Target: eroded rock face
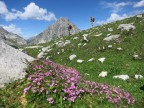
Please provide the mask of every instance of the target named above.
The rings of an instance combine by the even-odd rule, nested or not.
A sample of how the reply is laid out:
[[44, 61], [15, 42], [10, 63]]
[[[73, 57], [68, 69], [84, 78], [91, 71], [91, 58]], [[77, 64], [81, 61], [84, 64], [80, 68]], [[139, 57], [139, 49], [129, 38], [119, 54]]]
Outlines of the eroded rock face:
[[8, 44], [14, 46], [20, 46], [28, 44], [27, 43], [27, 41], [18, 35], [13, 33], [11, 33], [1, 27], [0, 28], [0, 40], [2, 40], [6, 42]]
[[32, 44], [44, 43], [49, 41], [55, 38], [61, 37], [64, 36], [69, 36], [68, 25], [68, 24], [72, 25], [72, 29], [70, 30], [70, 34], [74, 34], [80, 32], [80, 29], [77, 27], [66, 18], [62, 18], [58, 19], [55, 23], [48, 27], [48, 28], [38, 35], [29, 40], [29, 43]]
[[24, 77], [26, 73], [25, 74], [25, 69], [27, 66], [29, 61], [30, 62], [34, 60], [35, 59], [22, 52], [6, 44], [1, 40], [0, 41], [0, 87], [3, 87], [4, 85], [4, 83], [8, 83], [14, 80], [16, 80], [20, 78], [23, 78]]

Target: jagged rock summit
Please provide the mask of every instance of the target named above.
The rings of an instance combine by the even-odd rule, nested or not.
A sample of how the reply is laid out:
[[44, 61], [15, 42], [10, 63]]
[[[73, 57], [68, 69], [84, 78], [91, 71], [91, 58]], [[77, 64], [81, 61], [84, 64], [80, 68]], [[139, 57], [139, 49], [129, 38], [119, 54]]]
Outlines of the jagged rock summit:
[[30, 44], [35, 44], [44, 43], [49, 41], [55, 38], [64, 36], [68, 36], [69, 34], [68, 28], [68, 24], [69, 24], [73, 27], [72, 28], [70, 32], [72, 34], [74, 34], [80, 32], [80, 29], [77, 27], [66, 18], [61, 17], [63, 18], [58, 19], [55, 23], [48, 27], [48, 28], [38, 35], [34, 37], [29, 40]]
[[27, 43], [27, 41], [18, 35], [13, 33], [9, 32], [2, 27], [0, 27], [0, 40], [6, 41], [4, 42], [12, 46], [20, 46], [28, 44]]
[[35, 59], [31, 57], [24, 53], [19, 51], [19, 50], [12, 47], [8, 45], [2, 40], [0, 40], [0, 87], [3, 87], [5, 83], [8, 83], [14, 80], [16, 80], [20, 78], [23, 78], [24, 77], [26, 73], [25, 74], [25, 69], [27, 66], [29, 61], [30, 62], [34, 60]]

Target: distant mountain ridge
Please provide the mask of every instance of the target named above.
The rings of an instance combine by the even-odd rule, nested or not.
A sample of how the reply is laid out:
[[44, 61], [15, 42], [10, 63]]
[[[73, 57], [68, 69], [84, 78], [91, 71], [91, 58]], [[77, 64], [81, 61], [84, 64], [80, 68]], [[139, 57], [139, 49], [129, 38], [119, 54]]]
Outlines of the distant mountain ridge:
[[6, 41], [4, 42], [12, 46], [22, 46], [27, 44], [27, 41], [18, 35], [13, 33], [9, 32], [2, 27], [0, 27], [0, 40]]
[[72, 34], [74, 34], [80, 32], [80, 29], [66, 18], [61, 17], [63, 18], [58, 19], [55, 23], [51, 25], [45, 30], [36, 36], [31, 38], [30, 40], [29, 38], [29, 43], [31, 44], [35, 44], [44, 43], [49, 41], [55, 38], [56, 38], [64, 36], [68, 36], [69, 34], [68, 28], [68, 24], [69, 24], [73, 27], [72, 28], [70, 32]]

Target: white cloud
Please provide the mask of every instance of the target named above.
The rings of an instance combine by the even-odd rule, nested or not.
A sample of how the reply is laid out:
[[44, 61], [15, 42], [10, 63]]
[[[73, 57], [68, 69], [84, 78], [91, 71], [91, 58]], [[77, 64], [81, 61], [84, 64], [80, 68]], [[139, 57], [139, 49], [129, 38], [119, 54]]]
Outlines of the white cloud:
[[144, 0], [142, 0], [140, 1], [135, 4], [134, 3], [134, 7], [144, 7]]
[[95, 22], [99, 25], [108, 23], [113, 22], [119, 20], [121, 20], [130, 16], [126, 14], [120, 15], [116, 13], [112, 13], [109, 18], [108, 18], [105, 20]]
[[117, 3], [119, 2], [115, 2], [111, 3], [102, 3], [107, 6], [105, 7], [107, 8], [111, 8], [113, 13], [116, 13], [122, 10], [125, 6], [132, 5], [135, 3], [133, 2], [123, 2]]
[[0, 13], [1, 17], [8, 21], [10, 21], [16, 19], [20, 19], [25, 20], [29, 19], [40, 20], [45, 20], [47, 21], [56, 20], [55, 14], [51, 12], [48, 12], [47, 9], [41, 8], [34, 3], [32, 2], [25, 7], [24, 8], [24, 12], [16, 10], [17, 9], [12, 9], [10, 12], [7, 8], [7, 7], [3, 1], [0, 1]]
[[33, 2], [31, 3], [26, 7], [25, 6], [24, 11], [20, 16], [21, 19], [29, 19], [44, 20], [51, 21], [52, 20], [56, 20], [56, 18], [54, 14], [55, 13], [49, 12], [46, 11], [48, 10], [41, 8], [34, 3]]
[[1, 15], [8, 13], [8, 11], [7, 7], [4, 2], [0, 1], [0, 14], [3, 14]]
[[16, 27], [16, 25], [12, 24], [8, 25], [0, 25], [2, 27], [9, 32], [11, 32], [15, 34], [22, 35], [22, 31], [21, 28]]

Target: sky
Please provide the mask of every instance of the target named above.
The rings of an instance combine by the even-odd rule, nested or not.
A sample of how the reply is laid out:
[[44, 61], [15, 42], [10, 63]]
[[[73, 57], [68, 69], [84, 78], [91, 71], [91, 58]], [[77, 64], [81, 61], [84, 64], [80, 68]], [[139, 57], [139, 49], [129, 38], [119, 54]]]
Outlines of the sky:
[[34, 36], [38, 34], [47, 28], [52, 24], [58, 19], [62, 17], [66, 17], [67, 18], [79, 28], [83, 30], [87, 29], [91, 27], [90, 20], [90, 16], [94, 16], [95, 20], [94, 24], [95, 26], [123, 19], [137, 14], [144, 13], [144, 0], [0, 0], [0, 26], [1, 26], [8, 31], [17, 34], [26, 39], [27, 39]]

